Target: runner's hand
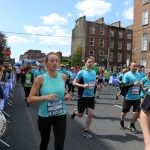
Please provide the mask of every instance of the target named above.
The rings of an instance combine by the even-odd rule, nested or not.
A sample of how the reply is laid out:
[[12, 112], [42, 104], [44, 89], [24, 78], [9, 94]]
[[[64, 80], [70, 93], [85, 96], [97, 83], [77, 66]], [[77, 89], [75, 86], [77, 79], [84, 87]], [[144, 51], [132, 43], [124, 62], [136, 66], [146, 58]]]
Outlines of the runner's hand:
[[84, 88], [89, 88], [89, 85], [88, 84], [84, 84]]
[[48, 94], [50, 95], [46, 95], [45, 98], [47, 100], [56, 100], [57, 96], [57, 94]]
[[66, 94], [64, 98], [66, 101], [70, 101], [71, 97], [69, 93], [67, 94]]
[[138, 85], [138, 81], [135, 81], [134, 84], [134, 86], [137, 86]]

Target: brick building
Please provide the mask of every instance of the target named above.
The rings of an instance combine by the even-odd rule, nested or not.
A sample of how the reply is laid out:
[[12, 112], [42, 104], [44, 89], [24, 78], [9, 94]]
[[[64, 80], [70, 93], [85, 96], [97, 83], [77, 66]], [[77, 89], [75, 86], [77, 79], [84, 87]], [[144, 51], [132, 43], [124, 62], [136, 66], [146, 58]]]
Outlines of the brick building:
[[45, 53], [42, 53], [41, 50], [28, 50], [28, 51], [23, 54], [23, 56], [21, 53], [19, 60], [25, 59], [36, 60], [41, 64], [44, 66], [45, 66], [45, 57], [46, 57]]
[[72, 37], [71, 54], [71, 56], [78, 46], [81, 46], [83, 51], [82, 54], [83, 61], [85, 57], [90, 56], [94, 56], [96, 61], [102, 68], [106, 69], [108, 65], [113, 71], [114, 69], [126, 67], [132, 56], [132, 26], [129, 26], [125, 28], [121, 27], [121, 22], [119, 21], [108, 25], [104, 23], [104, 18], [99, 19], [94, 22], [86, 21], [86, 17], [84, 16], [76, 20], [76, 25], [74, 29], [72, 31]]
[[133, 44], [132, 59], [136, 61], [140, 64], [145, 66], [146, 67], [150, 68], [150, 58], [149, 60], [150, 52], [150, 29], [149, 31], [150, 26], [149, 22], [150, 18], [149, 11], [150, 13], [150, 5], [149, 0], [134, 0], [134, 15], [133, 32]]

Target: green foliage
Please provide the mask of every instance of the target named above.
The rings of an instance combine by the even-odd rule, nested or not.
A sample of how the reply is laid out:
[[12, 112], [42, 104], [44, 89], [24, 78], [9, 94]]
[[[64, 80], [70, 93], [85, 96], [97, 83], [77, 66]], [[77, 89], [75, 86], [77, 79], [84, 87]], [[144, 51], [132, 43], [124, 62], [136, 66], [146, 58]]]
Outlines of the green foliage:
[[71, 66], [75, 67], [75, 66], [79, 65], [80, 67], [82, 64], [82, 50], [81, 46], [78, 46], [76, 50], [73, 54], [70, 61], [71, 61]]
[[4, 58], [3, 52], [7, 46], [7, 40], [5, 35], [1, 32], [0, 33], [0, 58], [4, 59], [2, 58]]

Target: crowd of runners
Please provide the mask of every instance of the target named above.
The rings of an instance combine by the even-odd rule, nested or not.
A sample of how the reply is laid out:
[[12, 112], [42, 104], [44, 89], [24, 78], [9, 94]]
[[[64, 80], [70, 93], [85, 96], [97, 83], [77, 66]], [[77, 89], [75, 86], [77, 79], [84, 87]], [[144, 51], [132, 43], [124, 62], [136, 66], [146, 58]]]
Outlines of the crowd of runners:
[[[123, 103], [120, 121], [118, 124], [120, 125], [120, 129], [125, 130], [124, 121], [126, 115], [130, 110], [132, 106], [134, 114], [128, 127], [134, 134], [138, 134], [135, 124], [138, 118], [140, 118], [141, 127], [143, 132], [145, 144], [145, 150], [150, 149], [150, 135], [149, 112], [149, 107], [146, 112], [141, 111], [140, 105], [148, 91], [150, 87], [150, 69], [145, 69], [145, 67], [137, 64], [136, 62], [130, 62], [129, 67], [127, 68], [119, 69], [112, 72], [110, 68], [103, 70], [95, 61], [94, 57], [87, 57], [85, 60], [85, 66], [81, 67], [79, 66], [66, 68], [64, 64], [59, 64], [59, 57], [55, 52], [50, 52], [46, 57], [46, 69], [42, 66], [30, 66], [18, 67], [16, 68], [17, 78], [21, 85], [24, 89], [25, 93], [25, 101], [28, 108], [30, 103], [40, 103], [38, 117], [38, 125], [41, 137], [40, 150], [46, 150], [50, 139], [50, 132], [52, 125], [54, 130], [55, 140], [55, 150], [63, 150], [66, 132], [66, 108], [65, 101], [73, 100], [77, 100], [77, 108], [74, 108], [71, 115], [71, 119], [74, 119], [76, 117], [81, 117], [85, 114], [87, 117], [85, 123], [85, 127], [82, 135], [91, 140], [92, 136], [89, 130], [91, 125], [94, 111], [95, 101], [95, 97], [98, 98], [101, 93], [101, 89], [104, 85], [105, 90], [108, 90], [109, 86], [109, 81], [111, 76], [116, 76], [118, 81], [119, 93], [111, 98], [117, 100], [120, 95], [122, 97]], [[76, 99], [74, 95], [75, 89], [78, 93], [78, 97]]]

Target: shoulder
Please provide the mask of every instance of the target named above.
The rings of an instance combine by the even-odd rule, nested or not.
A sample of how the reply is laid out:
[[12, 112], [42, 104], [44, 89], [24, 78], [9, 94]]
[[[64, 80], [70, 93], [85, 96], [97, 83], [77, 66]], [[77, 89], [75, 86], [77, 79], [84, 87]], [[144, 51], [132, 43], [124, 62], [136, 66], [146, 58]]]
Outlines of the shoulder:
[[39, 84], [42, 85], [44, 80], [44, 79], [43, 75], [40, 75], [36, 77], [34, 81], [35, 84]]

